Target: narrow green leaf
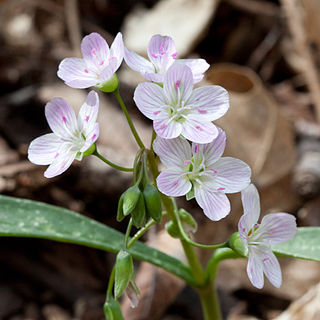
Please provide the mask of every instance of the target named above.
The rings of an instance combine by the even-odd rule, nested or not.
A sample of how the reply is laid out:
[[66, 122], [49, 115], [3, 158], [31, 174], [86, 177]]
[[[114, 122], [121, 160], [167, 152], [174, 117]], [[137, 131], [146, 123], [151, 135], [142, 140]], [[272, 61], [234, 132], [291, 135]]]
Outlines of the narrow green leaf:
[[[113, 252], [117, 252], [121, 250], [124, 242], [124, 235], [113, 229], [96, 221], [66, 209], [39, 202], [0, 195], [0, 236], [42, 238], [62, 242], [77, 244]], [[175, 258], [165, 254], [163, 252], [147, 246], [141, 242], [137, 241], [129, 251], [135, 259], [146, 261], [162, 268], [176, 275], [184, 280], [191, 285], [196, 285], [189, 267], [184, 264]]]
[[303, 259], [316, 261], [320, 262], [320, 227], [299, 227], [296, 236], [290, 241], [284, 244], [271, 247], [276, 254], [281, 255]]

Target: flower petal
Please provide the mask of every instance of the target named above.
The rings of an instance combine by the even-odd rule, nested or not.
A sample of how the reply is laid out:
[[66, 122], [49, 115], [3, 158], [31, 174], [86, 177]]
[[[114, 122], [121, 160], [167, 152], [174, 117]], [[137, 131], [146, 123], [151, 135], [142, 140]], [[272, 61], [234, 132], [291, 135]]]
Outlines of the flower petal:
[[166, 111], [162, 111], [164, 112], [159, 113], [155, 119], [154, 120], [153, 124], [155, 132], [161, 137], [167, 139], [171, 139], [176, 138], [180, 135], [182, 130], [182, 126], [181, 123], [177, 122], [173, 120], [173, 121], [170, 120], [169, 115]]
[[188, 116], [192, 119], [211, 121], [218, 119], [224, 115], [228, 111], [229, 105], [229, 97], [228, 93], [225, 89], [220, 86], [215, 86], [206, 86], [197, 88], [193, 91], [191, 96], [188, 100], [187, 105], [192, 105], [192, 109]]
[[144, 82], [139, 84], [135, 90], [134, 95], [134, 100], [137, 106], [142, 113], [148, 118], [152, 120], [156, 118], [159, 113], [161, 113], [163, 108], [166, 104], [164, 95], [163, 90], [159, 85], [152, 83]]
[[99, 106], [99, 97], [98, 95], [94, 90], [90, 91], [83, 105], [82, 105], [78, 115], [78, 125], [79, 131], [83, 132], [88, 130], [91, 131], [95, 124], [97, 118]]
[[57, 73], [58, 77], [62, 79], [67, 85], [73, 88], [80, 88], [78, 89], [87, 88], [93, 86], [97, 84], [97, 74], [88, 68], [84, 60], [79, 58], [65, 58], [59, 65], [58, 71]]
[[110, 51], [110, 58], [114, 57], [117, 59], [116, 70], [118, 69], [121, 64], [123, 60], [124, 54], [124, 46], [122, 36], [123, 35], [119, 32], [118, 32], [111, 46]]
[[159, 35], [155, 35], [150, 39], [147, 50], [148, 56], [151, 61], [157, 68], [162, 70], [156, 70], [164, 73], [168, 67], [173, 63], [177, 56], [177, 54], [174, 42], [172, 38], [167, 36], [163, 36]]
[[187, 117], [185, 122], [183, 123], [182, 130], [181, 134], [187, 139], [193, 142], [204, 144], [205, 143], [209, 143], [213, 141], [216, 138], [218, 134], [218, 130], [216, 126], [210, 122], [206, 122], [194, 120]]
[[99, 124], [97, 123], [95, 123], [93, 127], [90, 131], [86, 132], [86, 141], [82, 148], [78, 151], [83, 152], [84, 152], [94, 143], [95, 143], [99, 136]]
[[199, 156], [203, 158], [205, 166], [209, 168], [219, 159], [220, 159], [224, 151], [226, 143], [226, 135], [224, 131], [220, 128], [216, 127], [218, 131], [218, 135], [211, 143], [201, 144], [197, 144], [193, 143], [192, 146], [192, 150], [197, 150], [197, 152], [194, 152], [194, 156]]
[[230, 213], [230, 203], [227, 197], [224, 193], [213, 192], [206, 188], [202, 186], [195, 184], [194, 187], [196, 201], [203, 210], [205, 215], [210, 219], [214, 221], [218, 221], [226, 216]]
[[168, 168], [173, 167], [184, 167], [184, 161], [191, 159], [191, 148], [189, 142], [184, 139], [179, 138], [173, 139], [168, 140], [157, 136], [153, 143], [153, 148], [155, 152], [160, 158], [161, 162]]
[[293, 215], [286, 213], [272, 213], [263, 217], [262, 221], [259, 228], [260, 234], [259, 239], [263, 240], [263, 242], [268, 244], [273, 245], [284, 243], [294, 238], [297, 232], [297, 228], [296, 219]]
[[258, 191], [254, 185], [250, 184], [248, 187], [241, 191], [241, 196], [244, 213], [247, 216], [245, 222], [246, 220], [245, 226], [247, 230], [247, 232], [257, 223], [260, 215], [260, 200]]
[[45, 178], [51, 178], [61, 174], [69, 168], [75, 158], [76, 154], [75, 152], [71, 152], [72, 146], [70, 143], [64, 143], [61, 147], [58, 152], [58, 156], [56, 156], [54, 160], [47, 169], [44, 173]]
[[282, 281], [282, 275], [280, 265], [276, 257], [272, 251], [270, 250], [265, 250], [263, 253], [262, 262], [263, 266], [263, 270], [266, 276], [271, 283], [271, 284], [277, 288], [281, 287]]
[[109, 80], [116, 71], [117, 69], [118, 62], [117, 58], [113, 57], [113, 59], [109, 60], [109, 62], [105, 68], [100, 72], [98, 82], [99, 85], [103, 85], [103, 83]]
[[167, 71], [164, 77], [164, 81], [163, 86], [165, 95], [170, 103], [170, 104], [174, 104], [181, 103], [181, 101], [187, 101], [190, 96], [192, 92], [193, 86], [193, 78], [192, 73], [190, 68], [184, 65], [180, 64], [173, 64]]
[[152, 81], [158, 83], [163, 83], [164, 79], [164, 74], [151, 72], [146, 72], [142, 74], [144, 78], [150, 81]]
[[81, 49], [83, 57], [87, 64], [89, 68], [99, 73], [101, 66], [107, 63], [109, 59], [109, 47], [105, 39], [99, 34], [94, 32], [84, 37], [81, 43]]
[[157, 185], [159, 190], [165, 195], [178, 197], [186, 194], [191, 190], [192, 186], [191, 182], [186, 178], [183, 174], [182, 170], [178, 170], [181, 168], [171, 168], [165, 170], [158, 175], [157, 180]]
[[124, 50], [124, 59], [127, 64], [130, 68], [134, 70], [142, 73], [142, 75], [146, 72], [154, 73], [155, 71], [153, 66], [151, 62], [125, 47]]
[[74, 133], [77, 128], [77, 122], [76, 117], [74, 111], [64, 99], [60, 98], [55, 98], [47, 103], [45, 107], [45, 115], [49, 125], [52, 131], [59, 137], [63, 139], [73, 137]]
[[247, 273], [250, 280], [253, 286], [259, 289], [262, 289], [264, 285], [263, 266], [263, 264], [261, 258], [259, 254], [260, 252], [255, 248], [251, 247], [250, 250], [248, 262], [247, 267]]
[[196, 83], [202, 80], [205, 72], [210, 66], [204, 59], [180, 59], [175, 62], [176, 63], [181, 63], [186, 65], [191, 69], [193, 76], [194, 83]]
[[51, 163], [54, 159], [59, 149], [62, 142], [60, 138], [58, 138], [54, 133], [50, 133], [41, 136], [33, 140], [30, 144], [28, 151], [28, 159], [33, 163], [39, 165], [47, 165]]
[[241, 160], [230, 157], [221, 157], [212, 167], [217, 173], [210, 186], [211, 189], [224, 191], [222, 192], [227, 193], [234, 193], [239, 192], [245, 188], [250, 184], [251, 170], [249, 166]]

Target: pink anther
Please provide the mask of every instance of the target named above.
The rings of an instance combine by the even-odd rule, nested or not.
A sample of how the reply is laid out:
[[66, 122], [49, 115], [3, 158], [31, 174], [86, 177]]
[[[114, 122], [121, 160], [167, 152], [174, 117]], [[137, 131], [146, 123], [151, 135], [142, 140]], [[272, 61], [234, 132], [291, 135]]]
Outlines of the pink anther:
[[84, 69], [84, 71], [85, 73], [89, 73], [88, 69]]

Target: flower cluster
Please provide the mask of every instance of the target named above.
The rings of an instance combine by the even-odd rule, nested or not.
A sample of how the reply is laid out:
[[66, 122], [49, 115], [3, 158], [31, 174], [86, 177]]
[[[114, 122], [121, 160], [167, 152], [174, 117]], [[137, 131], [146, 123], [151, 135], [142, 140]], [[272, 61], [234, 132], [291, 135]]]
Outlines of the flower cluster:
[[[159, 191], [168, 196], [186, 196], [188, 200], [194, 198], [209, 219], [216, 221], [226, 217], [230, 212], [230, 202], [225, 194], [242, 192], [244, 214], [239, 222], [239, 234], [249, 257], [247, 272], [251, 282], [256, 288], [262, 288], [264, 283], [263, 273], [278, 288], [281, 283], [281, 272], [279, 264], [271, 249], [271, 245], [286, 242], [296, 234], [296, 225], [294, 217], [285, 213], [269, 214], [263, 218], [261, 224], [257, 224], [260, 212], [259, 196], [255, 187], [251, 184], [251, 171], [249, 166], [240, 160], [230, 157], [222, 157], [226, 143], [226, 133], [211, 122], [225, 115], [229, 107], [229, 99], [227, 91], [219, 86], [211, 85], [194, 88], [194, 84], [200, 82], [209, 66], [204, 59], [177, 59], [178, 55], [173, 40], [167, 36], [156, 35], [151, 38], [147, 50], [149, 61], [124, 46], [121, 33], [118, 34], [110, 48], [105, 40], [98, 33], [92, 33], [82, 38], [81, 49], [83, 58], [66, 58], [59, 65], [58, 76], [71, 88], [88, 88], [93, 86], [105, 92], [114, 92], [118, 94], [118, 79], [115, 73], [124, 59], [130, 68], [141, 73], [146, 80], [138, 85], [134, 94], [134, 100], [139, 110], [148, 118], [152, 120], [156, 136], [152, 148], [166, 168], [159, 174], [156, 181]], [[53, 132], [32, 140], [27, 155], [32, 163], [49, 166], [44, 174], [48, 178], [56, 176], [65, 171], [75, 159], [80, 160], [85, 156], [96, 152], [95, 143], [99, 135], [99, 126], [96, 121], [99, 107], [99, 99], [96, 91], [91, 91], [82, 106], [77, 119], [71, 107], [61, 98], [55, 98], [46, 105], [45, 114], [49, 125]], [[161, 214], [161, 204], [159, 204], [159, 214]]]

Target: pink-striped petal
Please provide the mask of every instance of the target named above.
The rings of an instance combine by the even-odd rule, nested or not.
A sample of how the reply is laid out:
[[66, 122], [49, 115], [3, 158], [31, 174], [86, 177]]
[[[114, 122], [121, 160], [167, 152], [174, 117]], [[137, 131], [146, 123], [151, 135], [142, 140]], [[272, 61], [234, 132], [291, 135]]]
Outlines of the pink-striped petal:
[[142, 73], [143, 77], [148, 80], [156, 83], [163, 83], [164, 79], [164, 74], [160, 73], [149, 72], [146, 72]]
[[191, 96], [188, 100], [187, 105], [191, 105], [192, 109], [188, 117], [191, 119], [206, 121], [212, 121], [218, 119], [224, 115], [227, 111], [229, 107], [229, 96], [226, 90], [220, 86], [215, 86], [207, 86], [201, 87], [194, 89]]
[[150, 40], [148, 46], [147, 52], [150, 60], [156, 67], [164, 69], [173, 63], [177, 56], [177, 54], [174, 42], [171, 37], [158, 35], [154, 35]]
[[249, 166], [241, 160], [230, 157], [223, 157], [218, 160], [212, 167], [216, 172], [215, 176], [210, 183], [210, 188], [213, 190], [220, 190], [225, 193], [234, 193], [239, 192], [246, 188], [250, 183], [251, 174], [251, 170]]
[[83, 152], [84, 152], [94, 143], [95, 143], [99, 136], [99, 124], [97, 123], [95, 123], [91, 130], [86, 132], [86, 136], [85, 134], [86, 141], [82, 148], [78, 151]]
[[216, 126], [210, 122], [202, 122], [197, 120], [191, 119], [188, 116], [183, 124], [182, 130], [181, 134], [187, 139], [193, 142], [204, 144], [205, 143], [209, 143], [213, 141], [218, 135], [218, 130]]
[[154, 118], [153, 124], [155, 132], [161, 137], [167, 139], [171, 139], [176, 138], [181, 134], [182, 128], [182, 124], [173, 120], [173, 121], [170, 120], [169, 115], [167, 112], [163, 111], [164, 112], [159, 113], [155, 119]]
[[84, 37], [81, 43], [81, 49], [83, 57], [87, 64], [89, 68], [97, 72], [98, 74], [101, 69], [101, 66], [107, 64], [109, 60], [109, 47], [105, 39], [99, 34], [94, 32]]
[[196, 83], [202, 80], [205, 72], [210, 66], [204, 59], [180, 59], [175, 62], [176, 63], [181, 63], [186, 65], [191, 69], [193, 76], [194, 83]]
[[51, 163], [57, 155], [59, 149], [62, 142], [63, 141], [53, 133], [49, 133], [51, 134], [46, 134], [35, 139], [31, 143], [28, 149], [28, 159], [33, 163], [39, 165], [47, 165]]
[[74, 159], [75, 159], [76, 153], [71, 151], [72, 147], [72, 144], [68, 143], [64, 143], [60, 148], [58, 152], [58, 154], [44, 173], [45, 178], [51, 178], [61, 174], [62, 173], [68, 169], [71, 165]]
[[263, 270], [266, 276], [271, 283], [271, 284], [277, 288], [281, 288], [280, 287], [282, 283], [282, 275], [280, 265], [276, 257], [272, 251], [270, 250], [265, 250], [262, 256], [260, 256], [262, 260]]
[[248, 187], [241, 191], [241, 196], [244, 213], [246, 217], [245, 221], [246, 223], [244, 224], [247, 230], [247, 232], [257, 223], [260, 215], [260, 200], [258, 191], [254, 185], [250, 184]]
[[227, 197], [224, 193], [213, 192], [206, 188], [200, 185], [195, 184], [194, 187], [195, 196], [196, 200], [199, 205], [203, 210], [205, 215], [210, 219], [214, 221], [220, 220], [226, 216], [230, 213], [230, 203]]
[[110, 60], [107, 66], [100, 72], [98, 81], [98, 85], [101, 86], [102, 86], [104, 82], [108, 81], [113, 75], [116, 72], [117, 68], [118, 62], [117, 58], [113, 58], [115, 59]]
[[127, 64], [130, 68], [134, 70], [142, 73], [142, 75], [146, 72], [154, 73], [154, 68], [151, 62], [125, 47], [124, 50], [124, 59]]
[[161, 172], [157, 178], [157, 185], [159, 190], [164, 194], [170, 196], [178, 197], [186, 194], [191, 190], [192, 186], [191, 182], [186, 178], [182, 171], [177, 168], [170, 168], [172, 169], [163, 170], [165, 171]]
[[65, 58], [59, 65], [58, 71], [57, 73], [58, 77], [62, 79], [67, 85], [73, 88], [77, 88], [81, 89], [84, 88], [88, 88], [97, 84], [98, 80], [97, 79], [97, 73], [91, 70], [87, 65], [83, 59], [75, 58]]
[[78, 115], [78, 127], [80, 131], [92, 130], [94, 126], [97, 119], [98, 112], [99, 106], [99, 97], [98, 95], [94, 90], [90, 91], [83, 105], [82, 105]]
[[253, 286], [259, 289], [262, 289], [264, 285], [263, 265], [259, 250], [258, 249], [254, 247], [250, 247], [249, 257], [247, 267], [247, 273], [250, 280]]
[[293, 215], [286, 213], [272, 213], [263, 217], [262, 221], [259, 228], [259, 240], [260, 240], [271, 245], [275, 245], [284, 243], [294, 238], [297, 232], [297, 228], [296, 219]]
[[116, 70], [118, 69], [122, 62], [124, 57], [124, 46], [122, 36], [123, 35], [119, 32], [118, 32], [110, 48], [110, 58], [115, 57], [117, 62], [116, 66]]
[[77, 122], [76, 117], [74, 111], [64, 99], [60, 98], [55, 98], [47, 103], [45, 107], [45, 115], [49, 125], [51, 129], [58, 137], [65, 138], [72, 138], [77, 128]]
[[148, 118], [152, 120], [156, 119], [159, 114], [165, 111], [162, 111], [166, 104], [165, 98], [163, 93], [163, 89], [158, 85], [153, 83], [143, 82], [138, 85], [134, 93], [134, 100], [137, 106], [142, 113]]
[[168, 168], [173, 167], [179, 167], [184, 168], [184, 162], [191, 159], [191, 151], [190, 144], [184, 139], [179, 138], [173, 139], [164, 139], [158, 136], [157, 136], [153, 143], [153, 148], [155, 152], [160, 158], [161, 162]]
[[167, 71], [165, 75], [164, 80], [163, 86], [165, 95], [168, 99], [170, 103], [175, 105], [184, 101], [186, 102], [192, 93], [193, 85], [193, 78], [192, 73], [190, 68], [184, 65], [180, 64], [173, 64]]

